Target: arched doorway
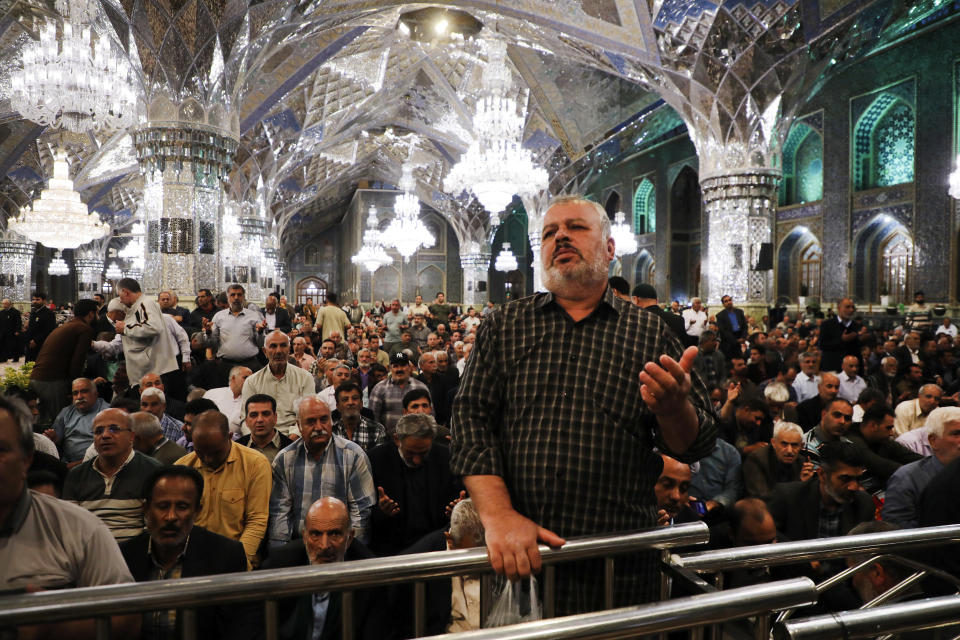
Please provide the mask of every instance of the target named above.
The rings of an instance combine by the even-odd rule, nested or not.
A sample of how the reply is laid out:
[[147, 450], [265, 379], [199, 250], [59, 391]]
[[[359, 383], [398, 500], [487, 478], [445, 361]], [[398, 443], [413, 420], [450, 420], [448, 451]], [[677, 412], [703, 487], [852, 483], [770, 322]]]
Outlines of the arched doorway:
[[307, 297], [312, 298], [314, 306], [318, 307], [326, 302], [327, 284], [324, 280], [314, 276], [310, 276], [299, 281], [296, 287], [296, 304], [298, 307], [306, 303]]
[[777, 259], [777, 296], [783, 298], [788, 298], [793, 302], [799, 296], [820, 298], [821, 292], [821, 278], [822, 246], [817, 237], [806, 227], [802, 226], [793, 229], [781, 242]]
[[634, 272], [634, 279], [633, 286], [643, 283], [652, 283], [655, 277], [655, 261], [651, 253], [647, 249], [642, 249], [637, 256]]
[[911, 234], [904, 224], [890, 215], [880, 214], [871, 219], [854, 238], [854, 289], [856, 297], [861, 301], [879, 302], [881, 296], [888, 296], [892, 304], [912, 302], [912, 281], [914, 262], [914, 242]]
[[[669, 217], [670, 223], [669, 262], [670, 270], [667, 276], [667, 286], [670, 300], [676, 299], [687, 300], [697, 296], [700, 288], [700, 227], [702, 200], [698, 176], [695, 170], [689, 166], [685, 166], [674, 181], [670, 191], [670, 206]], [[668, 296], [661, 295], [665, 300]]]

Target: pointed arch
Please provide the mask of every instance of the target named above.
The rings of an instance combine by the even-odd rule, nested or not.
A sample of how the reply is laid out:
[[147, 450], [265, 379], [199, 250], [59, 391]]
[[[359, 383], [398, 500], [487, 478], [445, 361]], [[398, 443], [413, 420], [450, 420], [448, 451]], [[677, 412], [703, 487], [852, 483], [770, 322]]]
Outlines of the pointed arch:
[[418, 293], [426, 299], [430, 299], [436, 291], [446, 291], [445, 275], [443, 271], [435, 265], [428, 265], [419, 271], [417, 279]]
[[637, 187], [634, 194], [633, 203], [633, 229], [635, 234], [651, 233], [655, 232], [656, 226], [656, 196], [654, 184], [649, 178], [644, 178]]
[[823, 141], [821, 135], [814, 128], [803, 122], [797, 122], [792, 126], [782, 153], [782, 165], [783, 175], [780, 185], [779, 204], [783, 206], [820, 200], [823, 196]]
[[854, 131], [853, 143], [854, 147], [853, 178], [855, 190], [862, 190], [914, 181], [915, 131], [915, 115], [913, 106], [894, 93], [884, 92], [878, 95], [857, 121]]
[[887, 214], [879, 214], [869, 221], [854, 238], [854, 291], [858, 299], [878, 303], [881, 295], [889, 295], [892, 303], [909, 303], [912, 299], [913, 274], [915, 263], [915, 247], [913, 237], [909, 230], [902, 222]]
[[313, 304], [318, 307], [325, 303], [328, 286], [326, 281], [316, 276], [309, 276], [297, 282], [295, 290], [296, 300], [295, 304], [299, 306], [305, 304], [308, 297], [312, 299]]
[[634, 270], [634, 286], [643, 283], [652, 283], [655, 277], [655, 260], [653, 256], [647, 249], [643, 249], [638, 253]]
[[777, 298], [787, 298], [792, 301], [802, 295], [808, 297], [821, 297], [822, 243], [806, 226], [797, 226], [780, 241], [777, 259]]

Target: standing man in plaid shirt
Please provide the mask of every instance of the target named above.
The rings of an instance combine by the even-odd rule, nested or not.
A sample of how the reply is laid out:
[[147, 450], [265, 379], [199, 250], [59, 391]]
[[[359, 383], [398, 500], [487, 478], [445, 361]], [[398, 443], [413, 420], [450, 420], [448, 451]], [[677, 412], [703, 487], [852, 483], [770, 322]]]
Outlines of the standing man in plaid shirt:
[[[512, 578], [540, 570], [539, 542], [561, 547], [565, 538], [656, 526], [657, 505], [653, 488], [664, 464], [653, 447], [685, 463], [711, 454], [717, 433], [706, 390], [698, 375], [690, 373], [698, 349], [683, 347], [659, 318], [615, 297], [607, 285], [608, 266], [615, 254], [609, 219], [601, 206], [578, 197], [565, 196], [554, 201], [545, 214], [542, 230], [543, 282], [549, 291], [506, 304], [489, 315], [481, 325], [453, 408], [451, 466], [463, 479], [484, 523], [488, 552], [494, 569]], [[602, 560], [556, 567], [557, 615], [602, 609]], [[616, 558], [615, 607], [655, 599], [659, 584], [655, 551]]]

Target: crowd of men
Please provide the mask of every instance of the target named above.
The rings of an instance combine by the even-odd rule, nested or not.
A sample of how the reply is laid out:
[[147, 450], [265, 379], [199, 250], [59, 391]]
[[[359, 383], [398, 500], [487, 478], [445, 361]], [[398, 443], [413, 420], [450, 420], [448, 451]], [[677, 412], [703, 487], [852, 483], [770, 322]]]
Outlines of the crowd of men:
[[[70, 320], [23, 344], [36, 350], [30, 388], [0, 400], [0, 588], [33, 590], [164, 579], [325, 563], [433, 550], [486, 546], [494, 569], [513, 579], [539, 570], [538, 542], [561, 547], [568, 537], [702, 520], [712, 527], [711, 545], [730, 546], [845, 535], [866, 523], [908, 528], [957, 520], [949, 504], [960, 456], [960, 385], [950, 320], [934, 330], [921, 293], [907, 325], [879, 331], [862, 324], [850, 299], [842, 299], [828, 318], [751, 319], [725, 295], [714, 312], [695, 299], [687, 309], [661, 307], [654, 287], [606, 277], [614, 249], [607, 216], [595, 203], [569, 196], [552, 203], [543, 220], [544, 292], [503, 306], [461, 310], [438, 293], [432, 303], [340, 304], [336, 294], [294, 305], [270, 293], [262, 308], [248, 302], [240, 284], [220, 294], [199, 290], [191, 312], [168, 290], [153, 299], [131, 278], [118, 281], [116, 299], [78, 300]], [[409, 589], [372, 589], [356, 592], [352, 610], [358, 637], [410, 637]], [[336, 592], [311, 594], [281, 602], [281, 638], [334, 638], [340, 635], [342, 603]], [[428, 633], [479, 626], [478, 580], [462, 576], [428, 592]], [[557, 614], [600, 609], [603, 571], [587, 560], [556, 569]], [[617, 559], [615, 603], [634, 604], [657, 597], [656, 553]], [[256, 638], [264, 632], [258, 606], [217, 606], [201, 614], [201, 637]], [[144, 638], [178, 638], [178, 612], [162, 611], [114, 620]], [[808, 574], [823, 578], [838, 567], [827, 562], [811, 564]], [[764, 576], [739, 575], [734, 582], [756, 581]]]

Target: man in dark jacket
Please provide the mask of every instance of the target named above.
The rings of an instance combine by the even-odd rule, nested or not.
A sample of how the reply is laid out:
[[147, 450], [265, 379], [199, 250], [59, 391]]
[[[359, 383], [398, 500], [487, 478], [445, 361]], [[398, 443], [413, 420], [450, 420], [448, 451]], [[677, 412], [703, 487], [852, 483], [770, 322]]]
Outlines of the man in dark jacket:
[[728, 359], [743, 352], [743, 344], [746, 340], [748, 327], [745, 316], [742, 310], [735, 308], [731, 296], [725, 295], [720, 299], [724, 309], [717, 313], [715, 317], [721, 342], [721, 350]]
[[[147, 531], [121, 544], [121, 551], [135, 581], [144, 581], [184, 578], [246, 571], [247, 565], [246, 555], [242, 544], [194, 525], [203, 493], [203, 479], [195, 469], [183, 466], [160, 467], [143, 485], [144, 511]], [[202, 608], [197, 613], [197, 637], [229, 640], [261, 638], [263, 634], [261, 607], [246, 604]], [[145, 640], [167, 640], [181, 637], [181, 620], [178, 613], [164, 610], [144, 613], [141, 637]]]
[[860, 339], [863, 327], [861, 323], [854, 320], [855, 305], [851, 298], [843, 298], [838, 301], [836, 315], [824, 321], [820, 328], [820, 345], [822, 352], [820, 371], [840, 372], [843, 358], [847, 356], [854, 356], [860, 361]]
[[393, 555], [412, 544], [430, 532], [446, 526], [450, 510], [460, 494], [462, 486], [450, 469], [448, 447], [434, 442], [436, 435], [436, 423], [432, 416], [418, 413], [408, 413], [398, 421], [393, 442], [380, 445], [369, 451], [370, 466], [378, 495], [378, 507], [373, 510], [372, 518], [371, 549], [379, 555]]
[[2, 303], [2, 309], [0, 309], [0, 362], [6, 362], [11, 359], [17, 361], [22, 353], [22, 347], [20, 343], [20, 336], [22, 332], [22, 319], [20, 311], [14, 306], [9, 298], [4, 298], [0, 303]]
[[894, 440], [894, 411], [884, 404], [876, 403], [865, 411], [860, 425], [854, 425], [846, 436], [859, 447], [867, 472], [862, 482], [864, 489], [871, 493], [884, 489], [890, 476], [903, 465], [920, 459], [923, 457]]
[[632, 293], [633, 301], [639, 307], [658, 316], [671, 330], [679, 340], [687, 346], [691, 346], [696, 343], [691, 343], [685, 329], [685, 327], [682, 317], [676, 314], [666, 312], [658, 305], [657, 293], [653, 285], [642, 283], [635, 287]]
[[809, 462], [801, 461], [799, 455], [802, 445], [803, 430], [795, 423], [781, 422], [776, 425], [769, 446], [756, 449], [745, 456], [741, 467], [744, 483], [745, 494], [749, 497], [766, 498], [778, 484], [809, 480], [813, 474], [813, 465]]
[[796, 482], [777, 485], [766, 500], [779, 532], [790, 540], [799, 540], [846, 535], [855, 525], [873, 519], [875, 510], [871, 497], [860, 489], [859, 480], [865, 470], [863, 460], [856, 445], [850, 442], [839, 441], [824, 443], [820, 448], [821, 465], [816, 476], [805, 482]]
[[[302, 528], [302, 538], [272, 549], [260, 568], [271, 569], [325, 564], [347, 561], [367, 559], [375, 557], [364, 545], [355, 539], [347, 507], [342, 501], [332, 497], [325, 497], [312, 504], [305, 517]], [[338, 591], [308, 594], [282, 600], [279, 604], [279, 637], [284, 640], [299, 640], [318, 637], [322, 640], [337, 640], [341, 639], [342, 594]], [[387, 619], [386, 593], [381, 589], [360, 589], [354, 591], [353, 614], [355, 639], [386, 640], [396, 637], [395, 630]], [[321, 627], [321, 634], [314, 633], [316, 625]], [[323, 620], [316, 619], [322, 614]]]
[[46, 293], [38, 292], [31, 297], [31, 309], [25, 334], [26, 346], [26, 361], [35, 361], [44, 341], [56, 327], [56, 316], [47, 306]]

